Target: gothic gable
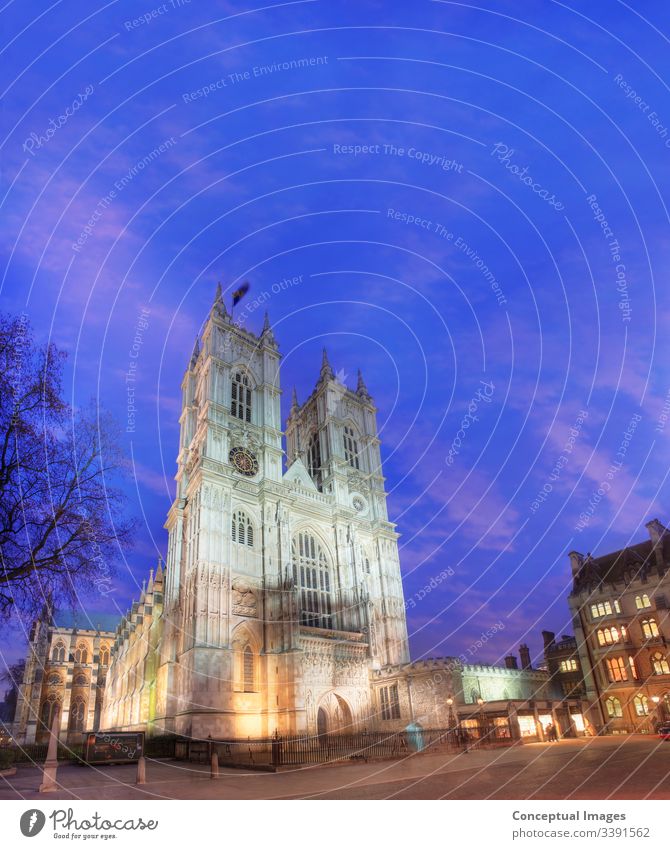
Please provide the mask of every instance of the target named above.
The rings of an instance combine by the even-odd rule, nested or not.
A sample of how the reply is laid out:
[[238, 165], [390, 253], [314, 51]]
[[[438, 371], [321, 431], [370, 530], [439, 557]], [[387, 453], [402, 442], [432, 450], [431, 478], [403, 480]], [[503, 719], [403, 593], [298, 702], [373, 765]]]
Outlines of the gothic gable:
[[304, 487], [314, 492], [318, 491], [302, 461], [300, 458], [296, 458], [284, 475], [282, 480], [286, 483], [294, 483]]

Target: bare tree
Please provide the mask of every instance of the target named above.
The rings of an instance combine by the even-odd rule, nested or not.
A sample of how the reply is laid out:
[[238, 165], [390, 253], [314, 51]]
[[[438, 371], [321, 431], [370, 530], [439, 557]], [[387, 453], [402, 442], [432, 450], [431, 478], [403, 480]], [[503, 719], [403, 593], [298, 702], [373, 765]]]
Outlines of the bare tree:
[[81, 593], [96, 588], [105, 594], [111, 590], [112, 565], [121, 547], [131, 542], [132, 524], [124, 515], [125, 498], [118, 485], [126, 467], [118, 445], [118, 433], [111, 418], [94, 408], [74, 411], [62, 399], [62, 372], [65, 355], [53, 346], [37, 346], [26, 318], [0, 316], [0, 561], [0, 619], [6, 620], [13, 614], [35, 616], [44, 602], [73, 601]]

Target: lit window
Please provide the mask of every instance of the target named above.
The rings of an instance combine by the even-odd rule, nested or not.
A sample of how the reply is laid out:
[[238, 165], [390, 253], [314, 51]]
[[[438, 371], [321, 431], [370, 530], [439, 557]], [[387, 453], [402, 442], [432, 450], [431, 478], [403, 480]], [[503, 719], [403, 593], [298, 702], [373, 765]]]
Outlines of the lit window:
[[591, 613], [593, 619], [600, 618], [607, 615], [611, 615], [613, 611], [617, 613], [621, 612], [620, 606], [618, 600], [614, 600], [614, 608], [610, 601], [601, 602], [591, 605]]
[[649, 713], [648, 704], [648, 700], [646, 696], [642, 695], [639, 695], [635, 697], [633, 701], [635, 712], [637, 716], [647, 716]]
[[635, 597], [635, 608], [639, 610], [652, 607], [648, 594], [642, 594]]
[[333, 628], [333, 621], [331, 595], [331, 581], [330, 570], [326, 556], [318, 542], [310, 533], [302, 532], [294, 539], [292, 545], [293, 575], [295, 585], [301, 589], [301, 623], [310, 627]]
[[659, 637], [659, 631], [658, 626], [655, 619], [651, 618], [647, 619], [643, 619], [641, 622], [642, 631], [645, 638], [649, 639]]
[[666, 675], [670, 674], [670, 667], [666, 658], [661, 652], [656, 652], [651, 657], [651, 662], [654, 674], [657, 675]]
[[252, 394], [248, 377], [243, 372], [237, 372], [233, 378], [231, 388], [231, 414], [237, 418], [250, 423], [252, 412]]
[[381, 712], [381, 716], [383, 720], [400, 719], [400, 709], [397, 685], [390, 686], [381, 688], [380, 692]]
[[605, 703], [607, 713], [609, 717], [621, 717], [623, 716], [620, 700], [614, 697], [609, 697]]
[[571, 658], [564, 660], [560, 661], [559, 668], [561, 672], [576, 671], [578, 668], [578, 664], [576, 658]]
[[231, 535], [232, 541], [242, 545], [253, 547], [254, 541], [254, 531], [252, 523], [247, 514], [239, 510], [233, 514], [231, 526]]
[[633, 680], [638, 680], [638, 675], [635, 660], [633, 656], [629, 656], [628, 661], [629, 659], [629, 665], [631, 673]]
[[360, 469], [358, 444], [355, 435], [354, 430], [348, 426], [344, 426], [344, 447], [346, 460], [351, 467], [356, 469]]
[[607, 658], [606, 663], [609, 680], [612, 682], [625, 681], [627, 680], [627, 673], [625, 664], [623, 658], [619, 657], [615, 657], [613, 658]]

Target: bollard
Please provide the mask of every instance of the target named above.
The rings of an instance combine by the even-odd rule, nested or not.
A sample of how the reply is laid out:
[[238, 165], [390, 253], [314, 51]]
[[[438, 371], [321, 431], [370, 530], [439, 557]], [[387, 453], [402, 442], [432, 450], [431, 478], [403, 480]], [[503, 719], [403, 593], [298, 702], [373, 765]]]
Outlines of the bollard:
[[217, 779], [219, 776], [219, 769], [218, 754], [215, 748], [213, 748], [211, 758], [211, 766], [210, 779]]
[[144, 756], [141, 756], [137, 763], [137, 768], [136, 785], [142, 785], [146, 784], [146, 764]]

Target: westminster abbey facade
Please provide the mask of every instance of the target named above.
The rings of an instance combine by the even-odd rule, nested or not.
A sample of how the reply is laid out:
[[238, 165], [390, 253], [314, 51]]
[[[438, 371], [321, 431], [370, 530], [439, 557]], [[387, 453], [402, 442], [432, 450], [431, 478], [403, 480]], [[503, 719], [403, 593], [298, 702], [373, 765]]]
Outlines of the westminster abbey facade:
[[[98, 688], [84, 704], [86, 730], [134, 730], [224, 740], [268, 737], [272, 735], [346, 733], [380, 728], [394, 730], [413, 723], [433, 728], [480, 722], [486, 710], [488, 727], [499, 728], [501, 736], [541, 739], [547, 722], [577, 734], [582, 727], [580, 702], [557, 704], [550, 677], [541, 670], [466, 665], [454, 657], [410, 663], [396, 529], [388, 517], [375, 408], [360, 372], [355, 390], [336, 378], [325, 351], [312, 393], [301, 404], [294, 392], [284, 433], [280, 413], [280, 352], [268, 320], [258, 336], [232, 322], [219, 290], [183, 377], [175, 498], [167, 516], [168, 548], [165, 569], [161, 563], [113, 634], [91, 635], [90, 659], [99, 664], [104, 644], [104, 672], [88, 678]], [[39, 720], [44, 699], [62, 699], [61, 728], [74, 735], [68, 697], [47, 689], [52, 660], [47, 646], [59, 638], [52, 627], [42, 649], [30, 648], [42, 658], [42, 672], [26, 675], [14, 735], [27, 741], [45, 731]], [[68, 653], [76, 675], [85, 675]], [[77, 645], [76, 633], [66, 645]]]

